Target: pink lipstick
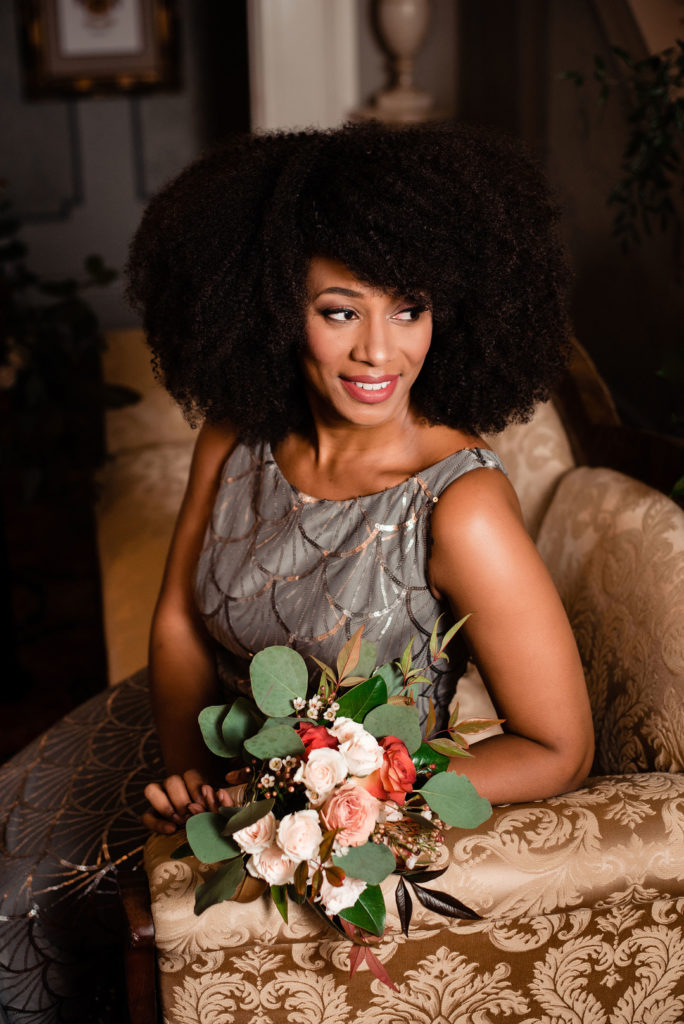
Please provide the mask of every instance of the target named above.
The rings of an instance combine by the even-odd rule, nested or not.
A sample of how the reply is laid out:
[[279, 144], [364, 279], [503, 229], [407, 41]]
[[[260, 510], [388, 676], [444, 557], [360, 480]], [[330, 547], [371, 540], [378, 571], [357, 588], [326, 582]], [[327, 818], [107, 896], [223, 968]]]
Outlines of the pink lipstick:
[[373, 376], [367, 375], [356, 375], [352, 377], [341, 377], [342, 384], [353, 399], [366, 404], [374, 404], [386, 401], [392, 394], [400, 377], [396, 375]]

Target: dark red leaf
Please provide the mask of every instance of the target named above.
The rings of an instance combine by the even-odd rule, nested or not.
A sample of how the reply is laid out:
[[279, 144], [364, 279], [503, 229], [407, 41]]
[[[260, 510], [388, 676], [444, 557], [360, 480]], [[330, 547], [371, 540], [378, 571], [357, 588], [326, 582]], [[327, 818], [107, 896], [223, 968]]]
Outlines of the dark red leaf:
[[395, 899], [400, 920], [402, 932], [408, 937], [413, 907], [411, 897], [403, 878], [400, 877], [395, 892]]
[[381, 982], [394, 991], [399, 991], [397, 987], [392, 981], [384, 966], [370, 948], [365, 947], [364, 951], [366, 961], [370, 969]]
[[423, 906], [432, 911], [448, 917], [472, 920], [481, 920], [480, 916], [450, 894], [424, 888], [409, 878], [416, 896]]

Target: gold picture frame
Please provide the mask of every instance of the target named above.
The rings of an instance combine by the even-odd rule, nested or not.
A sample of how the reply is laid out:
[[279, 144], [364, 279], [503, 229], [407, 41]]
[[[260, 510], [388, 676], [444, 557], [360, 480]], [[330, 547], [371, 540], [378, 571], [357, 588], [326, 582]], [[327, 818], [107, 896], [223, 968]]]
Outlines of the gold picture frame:
[[72, 97], [174, 89], [179, 87], [178, 35], [174, 0], [17, 0], [22, 41], [25, 93], [31, 99], [59, 96]]

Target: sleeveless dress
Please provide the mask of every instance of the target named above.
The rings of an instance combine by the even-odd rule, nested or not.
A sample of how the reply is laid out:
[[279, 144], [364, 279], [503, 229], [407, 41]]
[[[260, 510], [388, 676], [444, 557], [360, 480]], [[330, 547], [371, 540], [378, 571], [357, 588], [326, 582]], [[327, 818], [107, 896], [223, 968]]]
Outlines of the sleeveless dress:
[[[124, 863], [138, 865], [147, 833], [140, 823], [146, 784], [162, 777], [162, 760], [150, 714], [145, 670], [77, 708], [0, 769], [0, 1022], [46, 1024], [70, 1021], [91, 1024], [118, 1024], [125, 1018], [121, 958], [124, 927], [116, 889], [116, 869]], [[254, 448], [239, 444], [227, 459], [197, 568], [194, 590], [200, 611], [217, 645], [217, 661], [227, 696], [247, 690], [249, 656], [269, 644], [286, 644], [333, 665], [344, 642], [364, 623], [364, 637], [377, 645], [377, 664], [397, 658], [413, 635], [415, 665], [427, 665], [427, 646], [434, 622], [446, 609], [431, 595], [426, 576], [430, 537], [430, 512], [443, 490], [464, 473], [481, 468], [504, 469], [494, 452], [478, 448], [459, 451], [398, 485], [378, 493], [338, 502], [304, 496], [284, 478], [267, 443]], [[419, 695], [419, 709], [425, 718], [429, 690], [441, 723], [467, 659], [457, 634], [449, 649], [450, 661], [433, 672], [434, 684]], [[441, 624], [442, 635], [452, 622], [446, 613]]]

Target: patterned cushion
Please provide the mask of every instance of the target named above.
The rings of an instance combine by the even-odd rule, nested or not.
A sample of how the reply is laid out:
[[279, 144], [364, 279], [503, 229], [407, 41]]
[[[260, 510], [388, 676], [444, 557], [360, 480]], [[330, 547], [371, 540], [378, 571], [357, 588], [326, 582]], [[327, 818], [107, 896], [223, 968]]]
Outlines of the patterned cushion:
[[265, 896], [249, 904], [223, 903], [196, 917], [193, 908], [195, 886], [209, 870], [192, 859], [172, 862], [169, 855], [183, 837], [153, 837], [146, 846], [146, 863], [152, 894], [162, 1002], [166, 1024], [281, 1024], [330, 1024], [398, 1022], [427, 1024], [497, 1020], [496, 1011], [510, 1014], [505, 1020], [529, 1024], [608, 1020], [600, 1011], [616, 1010], [615, 1022], [641, 1019], [617, 1012], [638, 998], [655, 1007], [664, 999], [673, 1015], [649, 1018], [673, 1023], [684, 1017], [684, 867], [684, 777], [664, 774], [601, 778], [578, 792], [547, 801], [497, 808], [491, 820], [472, 832], [449, 831], [450, 866], [431, 886], [457, 895], [484, 916], [482, 922], [453, 922], [424, 909], [416, 899], [409, 939], [402, 935], [394, 903], [395, 877], [383, 883], [388, 911], [388, 934], [376, 951], [400, 990], [393, 994], [363, 969], [350, 985], [347, 973], [348, 944], [307, 908], [291, 906], [287, 926]]
[[538, 547], [554, 578], [568, 612], [583, 659], [594, 712], [597, 744], [596, 772], [603, 773], [651, 770], [674, 771], [684, 770], [684, 512], [661, 493], [612, 470], [581, 467], [568, 473], [560, 483], [539, 534]]

